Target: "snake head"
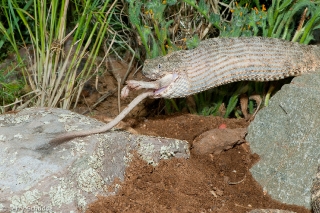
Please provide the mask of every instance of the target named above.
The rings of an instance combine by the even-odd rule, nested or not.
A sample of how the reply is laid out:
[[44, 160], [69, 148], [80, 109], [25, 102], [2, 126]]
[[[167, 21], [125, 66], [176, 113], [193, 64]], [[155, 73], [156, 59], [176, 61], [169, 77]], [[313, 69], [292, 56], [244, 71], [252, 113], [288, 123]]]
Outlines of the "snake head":
[[182, 51], [177, 51], [165, 56], [160, 56], [156, 58], [152, 59], [149, 59], [145, 60], [144, 66], [142, 70], [143, 75], [144, 75], [148, 78], [154, 80], [159, 79], [168, 74], [171, 74], [176, 72], [180, 68], [182, 64], [181, 55]]

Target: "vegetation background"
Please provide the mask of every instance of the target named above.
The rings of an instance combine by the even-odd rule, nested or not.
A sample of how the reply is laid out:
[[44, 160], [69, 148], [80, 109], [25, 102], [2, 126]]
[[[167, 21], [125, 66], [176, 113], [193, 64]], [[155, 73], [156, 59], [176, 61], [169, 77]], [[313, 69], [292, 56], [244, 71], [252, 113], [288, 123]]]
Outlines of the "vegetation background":
[[[122, 61], [124, 55], [129, 52], [133, 60], [138, 61], [142, 66], [145, 59], [165, 55], [173, 51], [184, 49], [190, 49], [196, 47], [201, 40], [216, 37], [258, 36], [279, 38], [307, 44], [314, 40], [315, 31], [320, 27], [320, 12], [319, 1], [301, 0], [244, 1], [216, 0], [129, 0], [125, 1], [99, 0], [54, 0], [50, 1], [42, 0], [2, 0], [0, 12], [0, 108], [2, 113], [31, 106], [73, 108], [77, 106], [82, 89], [90, 78], [98, 77], [106, 70], [105, 66], [107, 59], [110, 54]], [[249, 101], [248, 110], [252, 114], [257, 106], [256, 101], [263, 100], [263, 105], [267, 105], [270, 96], [282, 86], [286, 81], [267, 83], [253, 82], [241, 82], [216, 88], [193, 96], [188, 98], [162, 101], [168, 114], [187, 108], [190, 112], [205, 115], [221, 115], [225, 117], [239, 117], [243, 116], [242, 112], [239, 107], [239, 99], [250, 97], [260, 97]], [[122, 77], [120, 81], [124, 82], [126, 77]]]

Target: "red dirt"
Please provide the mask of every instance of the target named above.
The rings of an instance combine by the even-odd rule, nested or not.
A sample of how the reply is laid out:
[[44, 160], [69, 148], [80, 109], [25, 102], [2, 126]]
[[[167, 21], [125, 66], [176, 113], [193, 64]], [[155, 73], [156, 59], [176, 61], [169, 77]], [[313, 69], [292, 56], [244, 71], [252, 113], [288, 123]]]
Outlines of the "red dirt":
[[[285, 209], [301, 213], [310, 211], [302, 207], [290, 205], [282, 204], [271, 199], [269, 195], [263, 193], [261, 186], [252, 178], [249, 169], [259, 158], [256, 154], [250, 153], [249, 145], [246, 143], [235, 147], [218, 155], [211, 154], [202, 156], [191, 155], [191, 159], [178, 159], [164, 160], [156, 167], [150, 166], [145, 162], [137, 158], [133, 161], [127, 170], [125, 180], [121, 185], [122, 186], [117, 195], [105, 198], [101, 198], [90, 206], [87, 213], [104, 212], [222, 212], [232, 212], [234, 213], [247, 212], [253, 209], [264, 208]], [[210, 129], [217, 128], [222, 124], [226, 124], [227, 128], [238, 128], [245, 127], [249, 124], [243, 119], [225, 119], [218, 117], [205, 117], [193, 115], [178, 115], [174, 116], [162, 116], [142, 121], [133, 128], [141, 134], [176, 138], [186, 140], [192, 144], [193, 139], [202, 133]]]

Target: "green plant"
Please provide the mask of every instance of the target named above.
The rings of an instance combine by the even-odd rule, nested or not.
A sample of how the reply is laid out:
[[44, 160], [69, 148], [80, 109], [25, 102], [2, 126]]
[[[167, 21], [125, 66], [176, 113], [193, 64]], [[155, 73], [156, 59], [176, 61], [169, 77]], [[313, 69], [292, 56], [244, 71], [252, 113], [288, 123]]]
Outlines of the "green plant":
[[222, 22], [222, 29], [224, 29], [220, 31], [220, 37], [237, 37], [244, 36], [248, 37], [253, 36], [260, 36], [267, 37], [267, 28], [266, 30], [267, 24], [266, 22], [267, 18], [267, 13], [264, 4], [260, 10], [256, 8], [241, 7], [237, 5], [229, 11], [232, 13], [232, 20], [229, 22]]
[[[147, 58], [151, 58], [155, 57], [159, 55], [166, 55], [167, 53], [166, 42], [171, 43], [167, 38], [168, 34], [168, 30], [169, 26], [173, 23], [173, 20], [167, 20], [164, 18], [165, 10], [168, 7], [176, 4], [176, 0], [168, 0], [162, 1], [156, 0], [148, 1], [132, 0], [128, 0], [129, 4], [129, 19], [131, 23], [136, 29], [142, 44], [146, 51]], [[140, 11], [143, 10], [144, 14]]]
[[20, 80], [16, 77], [17, 75], [15, 68], [17, 67], [13, 67], [9, 70], [0, 69], [0, 99], [1, 105], [4, 107], [0, 107], [1, 113], [5, 112], [5, 108], [11, 106], [11, 103], [14, 103], [17, 99], [19, 103], [19, 98], [22, 94], [21, 93], [25, 86], [24, 82]]
[[[84, 1], [76, 0], [73, 2], [77, 7], [75, 14], [77, 15], [75, 25], [68, 25], [68, 9], [70, 2], [65, 0], [61, 1], [31, 0], [27, 2], [28, 7], [21, 7], [18, 1], [2, 0], [1, 8], [7, 21], [7, 27], [0, 21], [1, 42], [8, 41], [16, 54], [18, 63], [23, 65], [20, 71], [23, 75], [24, 81], [28, 83], [34, 93], [28, 96], [29, 105], [69, 108], [76, 106], [82, 89], [85, 83], [89, 78], [97, 73], [98, 69], [94, 62], [96, 59], [110, 20], [116, 1], [110, 5], [108, 0], [102, 3], [98, 0], [88, 0]], [[19, 47], [16, 41], [22, 41], [25, 48], [29, 42], [32, 46], [31, 51], [28, 53], [31, 60], [23, 60], [19, 52]]]
[[210, 12], [210, 6], [204, 0], [200, 0], [197, 4], [197, 1], [193, 0], [182, 0], [186, 3], [195, 9], [210, 23], [209, 25], [211, 28], [211, 24], [212, 25], [219, 30], [221, 30], [220, 23], [220, 16], [217, 14], [213, 12]]

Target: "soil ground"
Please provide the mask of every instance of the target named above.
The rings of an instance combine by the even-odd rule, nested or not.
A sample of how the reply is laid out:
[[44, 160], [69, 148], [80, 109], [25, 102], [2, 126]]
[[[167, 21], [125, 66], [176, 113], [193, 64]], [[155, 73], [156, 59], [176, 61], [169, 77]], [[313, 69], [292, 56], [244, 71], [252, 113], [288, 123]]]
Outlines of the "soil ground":
[[[96, 203], [92, 204], [87, 212], [93, 213], [104, 212], [220, 212], [229, 212], [238, 213], [247, 212], [253, 209], [267, 208], [291, 210], [295, 212], [301, 213], [310, 211], [302, 207], [283, 204], [271, 199], [269, 195], [264, 193], [261, 187], [252, 177], [249, 170], [253, 164], [259, 160], [258, 154], [251, 154], [249, 144], [245, 143], [234, 147], [218, 155], [197, 156], [192, 154], [189, 159], [178, 159], [164, 160], [156, 167], [151, 166], [142, 160], [136, 158], [131, 164], [126, 173], [125, 181], [121, 184], [121, 188], [117, 195], [105, 198], [101, 197]], [[222, 124], [226, 124], [228, 128], [246, 127], [249, 124], [243, 119], [225, 119], [218, 117], [206, 117], [184, 114], [186, 115], [162, 116], [138, 122], [133, 128], [141, 134], [150, 135], [155, 135], [186, 140], [192, 144], [194, 138], [203, 132], [218, 127]]]
[[[250, 124], [243, 119], [226, 119], [211, 116], [207, 117], [187, 114], [180, 114], [168, 116], [147, 116], [150, 110], [142, 104], [135, 108], [122, 125], [124, 129], [136, 134], [152, 135], [179, 139], [188, 141], [191, 146], [191, 157], [187, 159], [180, 159], [162, 160], [158, 166], [153, 167], [137, 157], [132, 162], [126, 173], [124, 182], [120, 182], [121, 187], [115, 196], [105, 197], [100, 197], [98, 201], [90, 205], [87, 213], [114, 212], [216, 212], [220, 213], [225, 212], [241, 213], [256, 209], [283, 209], [301, 213], [311, 212], [302, 207], [280, 203], [272, 199], [252, 177], [249, 170], [259, 159], [258, 155], [250, 152], [250, 144], [243, 143], [217, 155], [210, 154], [196, 155], [192, 153], [192, 145], [195, 138], [206, 131], [219, 128], [222, 124], [230, 129], [245, 128]], [[117, 114], [117, 101], [116, 94], [109, 97], [91, 112], [98, 120], [107, 122]], [[111, 75], [99, 78], [101, 90], [110, 91], [115, 89], [117, 84], [109, 79]], [[81, 112], [96, 101], [98, 96], [90, 92], [76, 111]], [[113, 64], [121, 70], [126, 71], [125, 64]], [[122, 108], [130, 102], [129, 99], [122, 103]], [[142, 79], [139, 75], [134, 79]]]

